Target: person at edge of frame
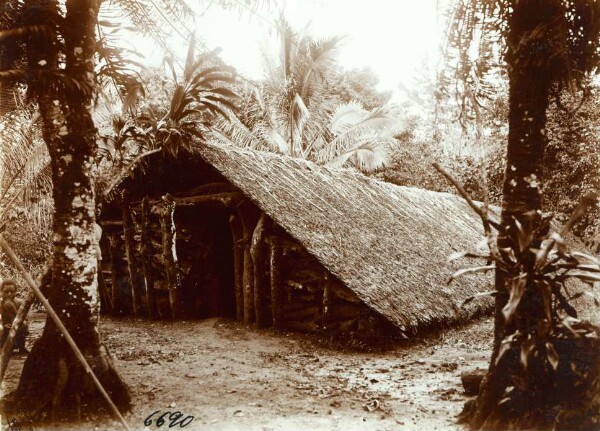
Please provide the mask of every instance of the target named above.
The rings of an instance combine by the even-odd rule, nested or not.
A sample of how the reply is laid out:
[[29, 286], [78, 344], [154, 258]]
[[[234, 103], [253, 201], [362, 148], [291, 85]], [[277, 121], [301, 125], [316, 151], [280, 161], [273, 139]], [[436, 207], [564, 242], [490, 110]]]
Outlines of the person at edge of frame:
[[[0, 287], [0, 312], [2, 325], [2, 329], [0, 337], [0, 348], [3, 346], [7, 338], [18, 310], [22, 304], [23, 301], [15, 296], [17, 288], [16, 282], [12, 279], [8, 279], [3, 281]], [[28, 333], [28, 326], [26, 321], [23, 321], [14, 338], [13, 349], [18, 353], [26, 354], [29, 353], [25, 346], [26, 337]]]

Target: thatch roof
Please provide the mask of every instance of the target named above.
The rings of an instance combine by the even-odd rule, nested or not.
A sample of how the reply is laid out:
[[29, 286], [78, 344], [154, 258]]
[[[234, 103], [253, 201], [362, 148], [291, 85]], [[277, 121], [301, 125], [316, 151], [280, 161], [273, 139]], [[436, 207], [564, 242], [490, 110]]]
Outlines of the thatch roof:
[[376, 180], [350, 170], [334, 170], [305, 161], [275, 154], [215, 144], [206, 144], [200, 151], [201, 157], [216, 169], [297, 240], [333, 274], [362, 299], [364, 303], [402, 329], [455, 323], [489, 310], [492, 303], [488, 300], [473, 301], [466, 309], [459, 306], [468, 296], [491, 289], [491, 276], [465, 276], [447, 287], [446, 282], [453, 270], [446, 261], [453, 252], [471, 250], [483, 237], [480, 220], [462, 199], [454, 195], [398, 186]]

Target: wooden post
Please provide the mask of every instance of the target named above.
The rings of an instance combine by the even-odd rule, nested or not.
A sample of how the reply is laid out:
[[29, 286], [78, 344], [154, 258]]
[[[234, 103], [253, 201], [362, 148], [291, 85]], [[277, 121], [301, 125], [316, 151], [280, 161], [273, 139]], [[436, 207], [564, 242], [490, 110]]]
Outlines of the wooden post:
[[113, 307], [111, 294], [108, 289], [104, 275], [104, 265], [100, 259], [98, 262], [98, 287], [100, 298], [101, 304], [101, 308], [102, 312], [109, 314], [113, 314]]
[[252, 323], [255, 319], [254, 294], [254, 283], [253, 264], [250, 250], [251, 246], [251, 238], [255, 227], [252, 223], [249, 216], [246, 211], [248, 203], [246, 202], [238, 207], [238, 213], [240, 217], [243, 230], [243, 244], [244, 248], [243, 261], [243, 293], [244, 315], [244, 323]]
[[149, 207], [148, 198], [144, 197], [142, 201], [141, 216], [141, 222], [142, 226], [141, 233], [141, 249], [142, 271], [144, 279], [145, 291], [147, 305], [149, 317], [152, 319], [158, 319], [158, 314], [154, 289], [154, 280], [152, 276], [151, 255], [152, 248], [150, 236], [151, 232], [150, 214]]
[[327, 326], [329, 322], [329, 314], [330, 316], [332, 302], [331, 283], [330, 277], [326, 273], [323, 282], [324, 283], [323, 290], [322, 318], [322, 325], [323, 329], [327, 330], [328, 328]]
[[244, 313], [244, 323], [252, 323], [255, 319], [254, 298], [254, 294], [253, 292], [254, 288], [253, 284], [254, 280], [253, 273], [253, 265], [250, 252], [250, 238], [244, 234], [243, 273], [243, 291]]
[[121, 301], [121, 296], [118, 291], [118, 278], [119, 266], [117, 248], [118, 247], [116, 235], [112, 233], [107, 235], [108, 239], [110, 260], [111, 278], [111, 290], [110, 295], [112, 307], [112, 314], [115, 315], [122, 314], [123, 310], [123, 305]]
[[265, 235], [268, 229], [269, 221], [266, 215], [262, 213], [253, 232], [251, 241], [250, 252], [253, 264], [254, 288], [254, 306], [257, 326], [262, 327], [267, 326], [270, 320], [267, 315], [266, 298], [265, 274], [264, 245], [263, 243]]
[[244, 252], [243, 231], [239, 215], [235, 214], [231, 214], [229, 221], [231, 231], [233, 246], [234, 279], [236, 308], [236, 318], [239, 322], [244, 320], [244, 308], [243, 285], [243, 270]]
[[134, 251], [135, 249], [135, 242], [134, 237], [135, 229], [132, 218], [130, 206], [130, 196], [129, 192], [125, 191], [123, 193], [123, 204], [122, 208], [123, 218], [123, 227], [125, 246], [126, 257], [128, 263], [129, 279], [132, 297], [132, 310], [134, 315], [139, 315], [141, 304], [141, 294], [142, 288], [139, 283], [140, 278], [138, 265], [135, 261]]
[[172, 197], [167, 193], [162, 199], [162, 205], [159, 213], [162, 235], [162, 256], [164, 261], [169, 292], [169, 300], [172, 317], [176, 319], [184, 317], [183, 302], [181, 296], [181, 281], [178, 266], [178, 261], [176, 249], [176, 229], [174, 221], [175, 203]]
[[279, 328], [281, 323], [282, 288], [281, 283], [282, 283], [281, 262], [282, 252], [280, 240], [277, 236], [271, 236], [270, 239], [270, 257], [269, 255], [271, 299], [272, 309], [273, 325], [275, 328]]
[[226, 207], [230, 207], [240, 202], [243, 196], [240, 192], [227, 192], [223, 193], [219, 193], [215, 194], [198, 196], [180, 197], [171, 198], [177, 206], [192, 206], [200, 204], [205, 203], [217, 202], [222, 204]]

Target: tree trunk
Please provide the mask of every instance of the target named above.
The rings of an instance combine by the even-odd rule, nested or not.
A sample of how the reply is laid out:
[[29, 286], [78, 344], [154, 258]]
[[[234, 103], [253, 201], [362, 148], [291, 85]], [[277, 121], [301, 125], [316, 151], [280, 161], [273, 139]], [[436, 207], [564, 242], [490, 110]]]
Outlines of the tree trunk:
[[[570, 347], [564, 348], [557, 372], [545, 365], [545, 359], [538, 355], [530, 359], [526, 369], [520, 362], [520, 346], [511, 347], [496, 363], [502, 339], [518, 330], [525, 334], [534, 333], [544, 316], [542, 297], [530, 276], [517, 311], [510, 323], [505, 323], [502, 311], [509, 297], [508, 278], [498, 269], [495, 278], [496, 288], [494, 346], [489, 369], [481, 384], [477, 400], [466, 405], [461, 419], [473, 429], [499, 430], [526, 429], [577, 429], [584, 424], [590, 424], [589, 419], [580, 414], [578, 419], [574, 419], [573, 400], [596, 409], [597, 419], [598, 394], [599, 365], [597, 359], [591, 361], [598, 353], [598, 343], [586, 343], [575, 340], [566, 340]], [[554, 30], [547, 30], [555, 37], [562, 37], [560, 23], [552, 22], [556, 17], [565, 16], [559, 0], [524, 0], [513, 4], [513, 10], [508, 20], [507, 61], [509, 72], [509, 131], [507, 151], [507, 162], [503, 187], [501, 223], [507, 232], [499, 234], [498, 245], [501, 250], [511, 245], [510, 237], [516, 238], [516, 219], [522, 225], [524, 231], [535, 231], [541, 220], [542, 203], [541, 195], [543, 159], [547, 139], [545, 135], [546, 115], [553, 78], [550, 71], [546, 34], [542, 41], [536, 34], [552, 25]], [[570, 368], [572, 364], [579, 370], [586, 370], [590, 377], [581, 385], [577, 385], [577, 373]], [[523, 261], [524, 268], [533, 268], [534, 255], [530, 253]], [[581, 349], [588, 349], [578, 357], [574, 353]], [[560, 340], [552, 339], [552, 344], [561, 344]]]
[[[62, 33], [66, 50], [66, 67], [64, 73], [78, 82], [78, 86], [68, 89], [62, 94], [50, 95], [47, 87], [36, 94], [43, 123], [43, 135], [51, 157], [54, 202], [52, 283], [49, 292], [49, 300], [103, 385], [121, 411], [130, 407], [130, 396], [126, 386], [119, 376], [106, 349], [101, 342], [98, 330], [99, 305], [98, 296], [96, 247], [98, 240], [94, 232], [95, 216], [95, 200], [92, 170], [96, 147], [96, 130], [90, 113], [94, 84], [95, 27], [100, 2], [93, 0], [67, 0], [65, 20]], [[38, 339], [25, 363], [15, 396], [16, 406], [29, 414], [87, 413], [106, 408], [105, 402], [53, 323], [48, 317], [42, 336]], [[27, 41], [28, 65], [31, 69], [47, 68], [58, 72], [58, 56], [52, 39], [46, 34], [33, 36]], [[55, 2], [39, 0], [38, 4], [46, 13], [33, 14], [39, 21], [34, 24], [45, 24], [51, 16], [59, 20]]]

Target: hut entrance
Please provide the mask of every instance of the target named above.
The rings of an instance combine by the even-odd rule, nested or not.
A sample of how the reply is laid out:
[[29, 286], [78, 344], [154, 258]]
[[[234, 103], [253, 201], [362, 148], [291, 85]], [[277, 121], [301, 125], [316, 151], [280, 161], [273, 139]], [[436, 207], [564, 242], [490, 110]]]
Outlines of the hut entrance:
[[206, 204], [181, 208], [176, 211], [176, 221], [178, 240], [178, 254], [182, 277], [182, 296], [185, 314], [191, 318], [228, 317], [235, 318], [236, 312], [234, 279], [233, 270], [233, 243], [229, 223], [229, 212], [225, 207]]

